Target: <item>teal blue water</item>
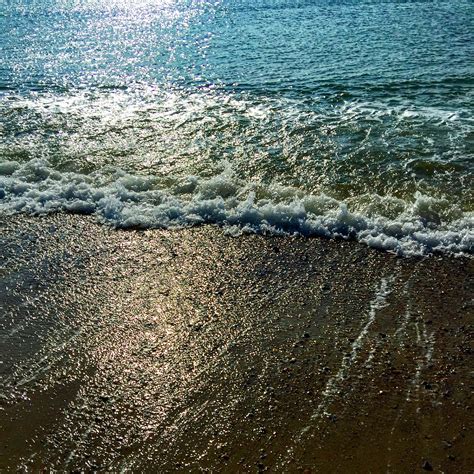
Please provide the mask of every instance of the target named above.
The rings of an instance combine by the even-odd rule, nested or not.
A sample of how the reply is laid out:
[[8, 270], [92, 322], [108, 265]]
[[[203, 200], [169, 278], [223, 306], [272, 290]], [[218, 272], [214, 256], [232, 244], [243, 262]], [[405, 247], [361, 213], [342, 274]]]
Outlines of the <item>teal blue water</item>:
[[439, 1], [315, 1], [249, 0], [167, 1], [95, 0], [83, 1], [25, 0], [3, 2], [0, 6], [0, 212], [43, 213], [61, 211], [95, 214], [100, 221], [119, 227], [176, 227], [205, 223], [220, 224], [228, 233], [255, 232], [334, 236], [357, 239], [370, 245], [409, 255], [433, 252], [473, 252], [472, 160], [474, 155], [474, 2], [467, 0]]

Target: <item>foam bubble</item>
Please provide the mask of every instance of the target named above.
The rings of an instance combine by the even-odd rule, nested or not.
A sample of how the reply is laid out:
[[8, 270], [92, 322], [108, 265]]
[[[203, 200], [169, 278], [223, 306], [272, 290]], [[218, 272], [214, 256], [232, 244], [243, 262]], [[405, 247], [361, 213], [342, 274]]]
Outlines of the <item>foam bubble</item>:
[[0, 163], [0, 175], [10, 175], [12, 174], [20, 168], [20, 164], [18, 162], [14, 161], [6, 161]]

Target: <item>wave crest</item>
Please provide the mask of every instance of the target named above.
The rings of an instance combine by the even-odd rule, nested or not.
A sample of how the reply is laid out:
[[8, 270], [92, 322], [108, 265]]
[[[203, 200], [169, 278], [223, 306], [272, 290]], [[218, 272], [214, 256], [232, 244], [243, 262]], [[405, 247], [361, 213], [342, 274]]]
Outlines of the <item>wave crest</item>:
[[108, 179], [98, 173], [86, 175], [71, 172], [63, 173], [54, 170], [46, 160], [37, 159], [24, 164], [13, 162], [3, 163], [0, 169], [0, 210], [4, 212], [19, 212], [31, 214], [43, 214], [61, 211], [96, 215], [100, 221], [118, 228], [176, 228], [207, 223], [222, 225], [230, 235], [238, 235], [245, 232], [273, 234], [353, 238], [372, 247], [392, 251], [405, 256], [424, 255], [434, 252], [472, 254], [474, 238], [472, 213], [452, 213], [457, 217], [445, 223], [440, 217], [440, 211], [450, 204], [446, 201], [417, 193], [411, 203], [392, 197], [371, 196], [364, 205], [352, 205], [323, 194], [319, 195], [304, 194], [298, 190], [274, 184], [267, 186], [245, 182], [236, 177], [229, 166], [217, 175], [207, 178], [192, 176], [177, 178], [167, 188], [154, 176], [131, 175], [117, 169]]

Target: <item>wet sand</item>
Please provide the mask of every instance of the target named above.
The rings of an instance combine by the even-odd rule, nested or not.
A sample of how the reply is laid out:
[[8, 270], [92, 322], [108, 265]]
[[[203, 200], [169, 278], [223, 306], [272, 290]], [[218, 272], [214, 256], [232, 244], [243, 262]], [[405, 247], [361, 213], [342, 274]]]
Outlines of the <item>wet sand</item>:
[[474, 468], [473, 403], [473, 351], [472, 260], [434, 256], [426, 259], [403, 259], [367, 248], [354, 242], [255, 236], [229, 237], [213, 226], [174, 231], [116, 231], [96, 224], [92, 218], [58, 214], [45, 218], [0, 218], [0, 471], [41, 469], [157, 472], [210, 470], [220, 472], [413, 472], [427, 470], [470, 473]]

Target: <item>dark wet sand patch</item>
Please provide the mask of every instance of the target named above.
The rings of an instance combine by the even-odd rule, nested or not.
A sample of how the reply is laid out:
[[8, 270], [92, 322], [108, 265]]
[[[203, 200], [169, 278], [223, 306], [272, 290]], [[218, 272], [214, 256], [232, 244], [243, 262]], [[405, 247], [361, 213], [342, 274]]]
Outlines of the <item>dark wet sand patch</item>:
[[472, 262], [465, 258], [402, 259], [350, 242], [314, 239], [249, 236], [233, 238], [210, 226], [179, 231], [114, 231], [86, 217], [60, 215], [43, 218], [2, 218], [0, 286], [1, 389], [0, 394], [0, 469], [39, 468], [153, 471], [253, 471], [257, 470], [331, 472], [403, 472], [430, 469], [447, 472], [466, 472], [473, 469], [472, 358]]

